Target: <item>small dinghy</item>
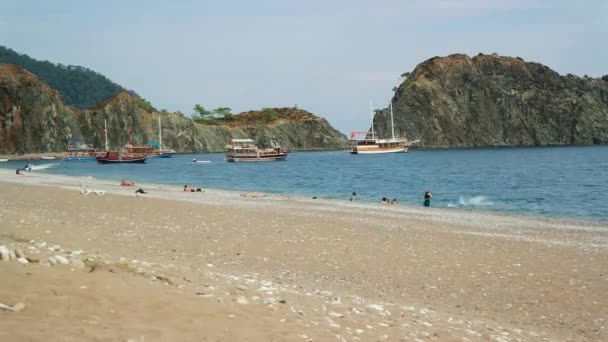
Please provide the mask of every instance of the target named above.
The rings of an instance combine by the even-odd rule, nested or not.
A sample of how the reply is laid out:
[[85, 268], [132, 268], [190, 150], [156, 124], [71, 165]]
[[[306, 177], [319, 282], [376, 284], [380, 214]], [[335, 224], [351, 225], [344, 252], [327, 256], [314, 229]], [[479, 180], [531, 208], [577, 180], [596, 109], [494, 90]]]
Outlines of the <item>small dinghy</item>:
[[194, 164], [209, 164], [213, 162], [209, 160], [201, 160], [193, 159], [192, 162]]

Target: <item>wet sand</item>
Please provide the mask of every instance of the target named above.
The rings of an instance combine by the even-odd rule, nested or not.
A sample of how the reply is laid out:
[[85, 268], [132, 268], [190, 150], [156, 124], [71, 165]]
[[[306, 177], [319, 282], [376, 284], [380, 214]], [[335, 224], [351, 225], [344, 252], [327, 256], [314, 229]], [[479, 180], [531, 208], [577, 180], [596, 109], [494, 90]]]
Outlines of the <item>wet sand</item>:
[[[143, 184], [148, 194], [135, 197], [132, 188], [119, 187], [118, 182], [31, 173], [19, 176], [8, 170], [0, 170], [0, 244], [12, 250], [19, 249], [41, 261], [22, 265], [15, 261], [1, 262], [0, 304], [25, 303], [23, 312], [0, 312], [0, 340], [79, 341], [83, 340], [182, 341], [411, 341], [418, 340], [463, 341], [491, 340], [498, 341], [608, 341], [608, 226], [603, 223], [439, 209], [311, 200], [286, 196], [242, 197], [237, 193], [205, 189], [205, 193], [183, 193], [178, 186]], [[78, 182], [83, 180], [89, 188], [107, 191], [104, 196], [80, 195]], [[73, 258], [71, 264], [48, 266], [46, 259], [54, 254]]]

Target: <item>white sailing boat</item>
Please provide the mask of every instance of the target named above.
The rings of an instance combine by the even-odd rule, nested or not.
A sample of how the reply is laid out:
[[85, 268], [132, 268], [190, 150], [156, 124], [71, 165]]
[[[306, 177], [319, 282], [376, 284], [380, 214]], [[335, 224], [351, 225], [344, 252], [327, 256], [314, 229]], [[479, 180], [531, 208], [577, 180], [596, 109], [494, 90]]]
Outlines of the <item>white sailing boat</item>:
[[377, 139], [374, 129], [374, 111], [372, 101], [370, 98], [370, 106], [372, 121], [371, 132], [352, 132], [349, 140], [350, 146], [350, 152], [353, 154], [373, 154], [394, 153], [407, 152], [410, 146], [418, 141], [410, 141], [405, 138], [395, 138], [392, 100], [391, 98], [390, 106], [391, 128], [392, 137], [388, 139]]
[[162, 128], [160, 115], [158, 119], [159, 135], [159, 148], [157, 151], [158, 155], [162, 158], [170, 158], [172, 155], [176, 153], [176, 151], [172, 149], [168, 149], [168, 150], [163, 149], [162, 138]]

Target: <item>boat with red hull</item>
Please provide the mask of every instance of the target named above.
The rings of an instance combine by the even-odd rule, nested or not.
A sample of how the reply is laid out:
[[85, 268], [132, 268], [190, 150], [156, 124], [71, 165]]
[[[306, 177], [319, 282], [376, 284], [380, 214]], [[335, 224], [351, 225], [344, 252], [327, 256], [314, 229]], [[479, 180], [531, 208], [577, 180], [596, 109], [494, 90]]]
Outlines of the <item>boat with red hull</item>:
[[129, 163], [146, 163], [146, 154], [135, 154], [123, 153], [115, 151], [108, 151], [96, 157], [98, 163], [108, 164]]

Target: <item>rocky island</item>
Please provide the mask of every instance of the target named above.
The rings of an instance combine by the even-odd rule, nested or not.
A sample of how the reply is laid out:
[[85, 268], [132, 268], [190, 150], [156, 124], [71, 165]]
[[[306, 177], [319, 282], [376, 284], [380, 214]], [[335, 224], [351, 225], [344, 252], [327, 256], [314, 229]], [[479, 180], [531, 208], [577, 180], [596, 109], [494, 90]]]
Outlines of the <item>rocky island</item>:
[[133, 143], [142, 143], [158, 139], [157, 118], [161, 116], [163, 123], [163, 143], [179, 152], [221, 152], [230, 138], [251, 138], [263, 145], [274, 142], [293, 150], [317, 150], [340, 149], [346, 145], [346, 137], [332, 127], [326, 120], [298, 108], [270, 108], [274, 115], [272, 121], [264, 120], [264, 111], [252, 111], [233, 116], [232, 120], [223, 124], [206, 125], [198, 123], [180, 113], [156, 112], [142, 107], [140, 98], [123, 91], [104, 102], [86, 109], [80, 109], [64, 104], [61, 94], [30, 72], [16, 65], [0, 64], [0, 153], [10, 154], [39, 152], [60, 152], [65, 150], [67, 140], [73, 138], [82, 139], [97, 146], [103, 146], [103, 135], [104, 120], [107, 120], [110, 146], [116, 148], [123, 146], [128, 142], [127, 130], [131, 127]]
[[[580, 77], [569, 74], [564, 76], [539, 63], [526, 62], [522, 58], [480, 54], [472, 58], [460, 53], [444, 57], [435, 57], [421, 63], [410, 73], [402, 74], [404, 80], [396, 89], [393, 99], [396, 134], [420, 139], [420, 147], [470, 147], [503, 146], [584, 145], [608, 143], [608, 75], [601, 78]], [[380, 136], [388, 136], [390, 131], [390, 121], [387, 110], [381, 110], [376, 116], [375, 120]]]

